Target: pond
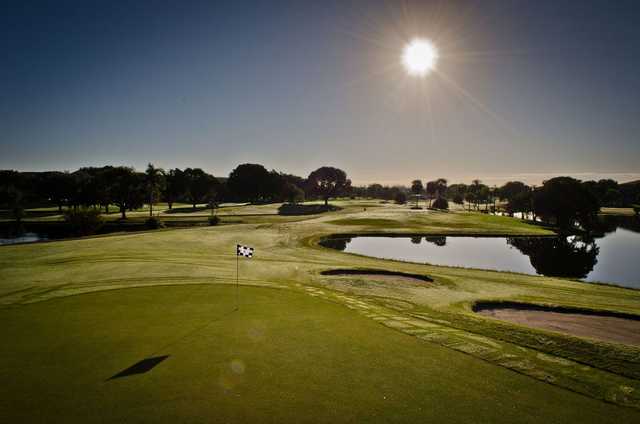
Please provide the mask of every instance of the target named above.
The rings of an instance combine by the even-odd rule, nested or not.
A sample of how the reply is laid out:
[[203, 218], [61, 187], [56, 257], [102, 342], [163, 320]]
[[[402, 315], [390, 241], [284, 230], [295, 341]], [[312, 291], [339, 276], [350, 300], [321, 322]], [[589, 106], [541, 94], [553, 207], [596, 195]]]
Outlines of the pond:
[[[29, 222], [17, 226], [12, 222], [6, 222], [0, 223], [0, 246], [4, 245], [21, 244], [81, 237], [84, 235], [80, 234], [63, 221], [55, 221], [53, 222]], [[97, 235], [120, 232], [144, 231], [150, 229], [141, 221], [130, 221], [126, 222], [116, 221], [107, 221], [94, 233]], [[184, 226], [193, 226], [194, 224], [190, 223]], [[195, 225], [199, 225], [196, 221]]]
[[603, 282], [640, 289], [640, 221], [634, 217], [602, 217], [598, 232], [595, 236], [543, 237], [498, 237], [432, 236], [399, 237], [377, 236], [333, 237], [320, 242], [326, 247], [374, 257], [440, 265], [497, 270], [579, 279], [589, 282]]
[[0, 245], [6, 245], [22, 243], [31, 243], [40, 241], [47, 240], [47, 237], [34, 232], [26, 232], [18, 235], [0, 234]]

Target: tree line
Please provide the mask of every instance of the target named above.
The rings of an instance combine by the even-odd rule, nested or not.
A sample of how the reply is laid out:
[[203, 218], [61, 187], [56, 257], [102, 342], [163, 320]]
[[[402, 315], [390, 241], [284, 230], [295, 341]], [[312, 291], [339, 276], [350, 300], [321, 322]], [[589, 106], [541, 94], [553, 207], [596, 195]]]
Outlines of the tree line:
[[417, 201], [422, 196], [429, 201], [429, 206], [438, 209], [448, 209], [447, 199], [459, 205], [466, 204], [469, 209], [482, 210], [486, 212], [495, 212], [500, 210], [511, 216], [518, 213], [533, 220], [539, 219], [563, 229], [573, 228], [576, 224], [587, 230], [591, 229], [596, 222], [596, 217], [601, 207], [633, 207], [638, 214], [640, 199], [640, 181], [622, 184], [610, 179], [604, 179], [597, 181], [581, 181], [571, 177], [564, 176], [552, 178], [543, 182], [542, 187], [531, 186], [519, 181], [511, 181], [499, 187], [489, 187], [477, 179], [470, 184], [459, 184], [447, 185], [447, 180], [442, 178], [423, 184], [421, 180], [412, 181], [410, 191]]
[[226, 177], [215, 177], [199, 168], [171, 169], [165, 170], [150, 164], [143, 173], [131, 167], [120, 166], [84, 167], [72, 172], [22, 172], [0, 169], [0, 208], [10, 209], [18, 220], [25, 207], [56, 205], [61, 212], [64, 207], [71, 209], [86, 208], [102, 209], [108, 214], [110, 206], [116, 206], [124, 219], [127, 212], [149, 204], [149, 215], [153, 216], [153, 204], [164, 201], [171, 210], [175, 203], [186, 203], [195, 208], [202, 203], [212, 208], [222, 202], [240, 202], [261, 203], [286, 202], [295, 204], [307, 200], [322, 199], [327, 206], [329, 198], [343, 196], [377, 198], [402, 204], [409, 202], [417, 208], [423, 199], [429, 208], [448, 209], [448, 201], [476, 210], [489, 212], [500, 210], [512, 216], [517, 213], [538, 218], [561, 227], [572, 226], [577, 222], [586, 228], [601, 207], [627, 207], [640, 204], [640, 182], [620, 184], [610, 179], [583, 182], [570, 177], [558, 177], [545, 181], [541, 187], [531, 186], [519, 181], [511, 181], [499, 187], [491, 187], [476, 179], [470, 184], [449, 184], [445, 178], [439, 178], [429, 181], [413, 180], [409, 186], [385, 186], [377, 183], [353, 187], [344, 170], [324, 165], [310, 173], [306, 178], [274, 170], [269, 171], [263, 165], [247, 163], [238, 166]]
[[327, 205], [330, 198], [348, 194], [352, 184], [343, 170], [326, 166], [316, 169], [306, 178], [273, 170], [269, 171], [261, 164], [240, 164], [225, 178], [218, 178], [199, 168], [173, 169], [165, 170], [150, 163], [144, 172], [138, 172], [133, 167], [120, 166], [84, 167], [72, 172], [21, 172], [10, 170], [0, 170], [0, 208], [11, 210], [18, 221], [25, 208], [55, 204], [61, 212], [64, 207], [71, 209], [86, 208], [102, 209], [107, 214], [111, 206], [117, 207], [124, 220], [128, 212], [149, 204], [149, 215], [153, 216], [153, 205], [164, 200], [171, 210], [175, 203], [188, 203], [195, 209], [201, 203], [213, 208], [220, 202], [242, 202], [261, 203], [282, 202], [297, 203], [309, 199], [322, 199]]

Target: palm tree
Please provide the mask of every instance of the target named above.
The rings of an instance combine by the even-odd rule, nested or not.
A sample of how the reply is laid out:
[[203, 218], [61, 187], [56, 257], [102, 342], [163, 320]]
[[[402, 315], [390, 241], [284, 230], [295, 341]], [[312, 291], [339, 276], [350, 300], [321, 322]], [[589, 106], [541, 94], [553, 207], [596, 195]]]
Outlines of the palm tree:
[[164, 174], [164, 170], [161, 168], [156, 168], [153, 164], [149, 163], [145, 175], [149, 198], [149, 203], [150, 217], [154, 216], [153, 215], [153, 206], [155, 199], [155, 197], [159, 190]]
[[448, 181], [446, 179], [442, 178], [438, 178], [435, 182], [436, 188], [436, 196], [437, 198], [441, 198], [446, 196], [447, 188]]
[[478, 179], [474, 179], [472, 182], [471, 190], [474, 195], [475, 207], [476, 211], [478, 208], [478, 201], [480, 196], [481, 186], [481, 181]]
[[499, 194], [499, 190], [497, 186], [495, 184], [491, 189], [491, 193], [490, 191], [491, 196], [491, 200], [493, 204], [493, 213], [496, 213], [496, 204], [497, 198]]
[[425, 191], [426, 191], [429, 202], [428, 208], [431, 208], [431, 204], [433, 199], [434, 198], [437, 191], [437, 182], [435, 181], [428, 181], [426, 185]]
[[411, 190], [412, 194], [413, 192], [415, 197], [416, 203], [416, 208], [419, 207], [419, 198], [420, 194], [424, 191], [424, 188], [421, 180], [417, 179], [412, 181]]

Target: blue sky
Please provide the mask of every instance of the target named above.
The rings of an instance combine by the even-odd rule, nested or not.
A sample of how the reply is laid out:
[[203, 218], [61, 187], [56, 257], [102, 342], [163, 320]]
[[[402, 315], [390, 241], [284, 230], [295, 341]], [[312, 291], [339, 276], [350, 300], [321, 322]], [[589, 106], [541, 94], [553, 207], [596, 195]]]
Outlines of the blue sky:
[[[476, 177], [493, 184], [513, 178], [535, 183], [556, 174], [571, 174], [583, 179], [610, 177], [623, 181], [640, 178], [640, 26], [640, 5], [633, 1], [342, 1], [268, 1], [6, 2], [0, 21], [3, 58], [0, 70], [0, 167], [23, 170], [73, 169], [88, 165], [121, 164], [143, 168], [148, 161], [164, 167], [198, 166], [222, 177], [241, 162], [252, 162], [304, 176], [320, 165], [343, 167], [355, 183], [406, 183], [415, 178], [445, 177], [452, 181], [468, 181]], [[408, 76], [399, 63], [403, 46], [416, 36], [432, 39], [442, 55], [436, 71], [423, 79]]]

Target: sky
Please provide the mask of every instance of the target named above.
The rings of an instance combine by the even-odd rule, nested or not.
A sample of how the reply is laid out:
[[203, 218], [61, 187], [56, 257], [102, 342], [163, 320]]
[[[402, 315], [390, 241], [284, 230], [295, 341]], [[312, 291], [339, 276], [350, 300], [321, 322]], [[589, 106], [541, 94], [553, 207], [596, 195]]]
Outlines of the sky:
[[[144, 170], [148, 161], [165, 168], [200, 167], [217, 176], [225, 176], [238, 164], [248, 162], [303, 176], [321, 165], [342, 167], [355, 183], [409, 184], [412, 179], [446, 178], [452, 182], [468, 182], [476, 177], [491, 185], [518, 179], [535, 185], [555, 175], [572, 175], [582, 179], [613, 178], [622, 182], [640, 178], [640, 1], [421, 0], [225, 1], [61, 1], [4, 1], [0, 22], [0, 169], [35, 170], [74, 170], [82, 166], [125, 165]], [[435, 71], [422, 78], [408, 75], [401, 63], [402, 48], [415, 37], [431, 39], [440, 55]]]

